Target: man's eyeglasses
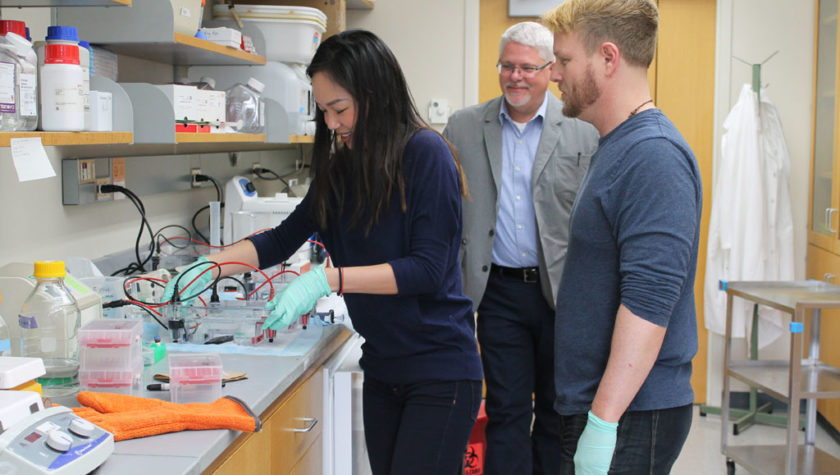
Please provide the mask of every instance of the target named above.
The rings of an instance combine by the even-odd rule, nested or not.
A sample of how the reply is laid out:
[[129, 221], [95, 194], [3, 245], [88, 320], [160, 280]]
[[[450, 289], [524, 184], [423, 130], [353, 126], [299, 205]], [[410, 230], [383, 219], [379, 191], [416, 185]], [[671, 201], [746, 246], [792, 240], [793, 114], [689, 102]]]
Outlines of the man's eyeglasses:
[[527, 77], [532, 77], [539, 71], [551, 65], [554, 61], [549, 61], [540, 66], [526, 65], [514, 65], [514, 64], [498, 62], [496, 66], [499, 74], [512, 74], [518, 68], [522, 76]]

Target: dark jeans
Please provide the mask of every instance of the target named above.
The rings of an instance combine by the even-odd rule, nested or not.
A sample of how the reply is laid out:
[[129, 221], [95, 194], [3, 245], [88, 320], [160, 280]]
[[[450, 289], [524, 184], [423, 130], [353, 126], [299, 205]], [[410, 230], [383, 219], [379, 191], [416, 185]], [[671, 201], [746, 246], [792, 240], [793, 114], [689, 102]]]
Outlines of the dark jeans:
[[482, 386], [480, 381], [430, 381], [411, 384], [392, 384], [374, 379], [365, 375], [363, 389], [363, 414], [365, 437], [373, 475], [397, 474], [452, 475], [459, 473], [468, 441], [480, 407]]
[[[691, 404], [685, 406], [659, 410], [626, 412], [619, 421], [616, 447], [609, 472], [610, 475], [664, 475], [670, 473], [671, 468], [678, 456], [688, 435], [692, 419], [693, 408]], [[573, 459], [578, 440], [587, 422], [587, 413], [567, 416], [561, 416], [563, 439], [562, 464], [561, 475], [574, 475], [574, 464]]]
[[555, 398], [554, 381], [554, 313], [543, 297], [539, 282], [525, 282], [521, 279], [499, 275], [491, 271], [486, 291], [478, 308], [477, 336], [479, 341], [487, 391], [485, 405], [488, 421], [485, 432], [487, 443], [484, 471], [485, 475], [536, 474], [556, 474], [560, 468], [557, 454], [561, 451], [560, 425], [559, 416], [553, 408]]

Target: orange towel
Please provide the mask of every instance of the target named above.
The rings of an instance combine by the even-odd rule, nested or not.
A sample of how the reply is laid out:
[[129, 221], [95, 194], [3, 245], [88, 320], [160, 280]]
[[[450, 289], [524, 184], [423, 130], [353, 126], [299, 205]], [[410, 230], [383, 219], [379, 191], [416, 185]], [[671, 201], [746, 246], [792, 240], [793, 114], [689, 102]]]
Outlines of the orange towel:
[[85, 407], [73, 408], [74, 413], [112, 433], [116, 441], [186, 430], [229, 429], [251, 432], [258, 432], [261, 428], [261, 421], [242, 400], [230, 396], [222, 397], [211, 403], [197, 403], [177, 404], [166, 401], [119, 394], [83, 391], [77, 395], [78, 401]]

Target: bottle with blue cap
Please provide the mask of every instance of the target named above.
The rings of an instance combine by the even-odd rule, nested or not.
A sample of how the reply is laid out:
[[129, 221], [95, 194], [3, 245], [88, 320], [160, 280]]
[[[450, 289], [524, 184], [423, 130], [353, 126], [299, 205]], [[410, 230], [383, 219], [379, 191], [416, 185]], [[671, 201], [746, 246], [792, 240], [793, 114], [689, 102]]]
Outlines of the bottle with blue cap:
[[76, 301], [64, 283], [66, 273], [64, 261], [37, 261], [34, 265], [34, 276], [37, 281], [36, 286], [23, 303], [18, 318], [21, 356], [42, 358], [47, 373], [37, 380], [42, 386], [45, 396], [51, 397], [73, 394], [79, 390], [79, 343], [78, 336], [81, 323], [81, 314]]
[[83, 89], [82, 89], [84, 108], [84, 130], [91, 130], [90, 101], [89, 103], [90, 87], [90, 67], [91, 47], [88, 41], [81, 40], [79, 43], [79, 53], [80, 65], [83, 72]]

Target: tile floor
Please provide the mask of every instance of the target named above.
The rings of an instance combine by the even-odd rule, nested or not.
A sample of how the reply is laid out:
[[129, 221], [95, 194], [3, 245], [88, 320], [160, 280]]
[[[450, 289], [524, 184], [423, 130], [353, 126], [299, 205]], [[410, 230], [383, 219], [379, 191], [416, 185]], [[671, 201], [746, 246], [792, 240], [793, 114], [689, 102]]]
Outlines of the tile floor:
[[[699, 416], [696, 405], [690, 433], [681, 453], [672, 470], [672, 475], [727, 475], [725, 458], [721, 453], [721, 416], [715, 415]], [[754, 425], [737, 436], [732, 436], [730, 427], [728, 443], [732, 445], [785, 445], [786, 429], [763, 425]], [[823, 429], [818, 427], [817, 434], [816, 446], [835, 457], [840, 458], [840, 446]], [[736, 466], [736, 474], [745, 475], [749, 473], [742, 466]], [[804, 440], [804, 432], [800, 431], [800, 440]]]

